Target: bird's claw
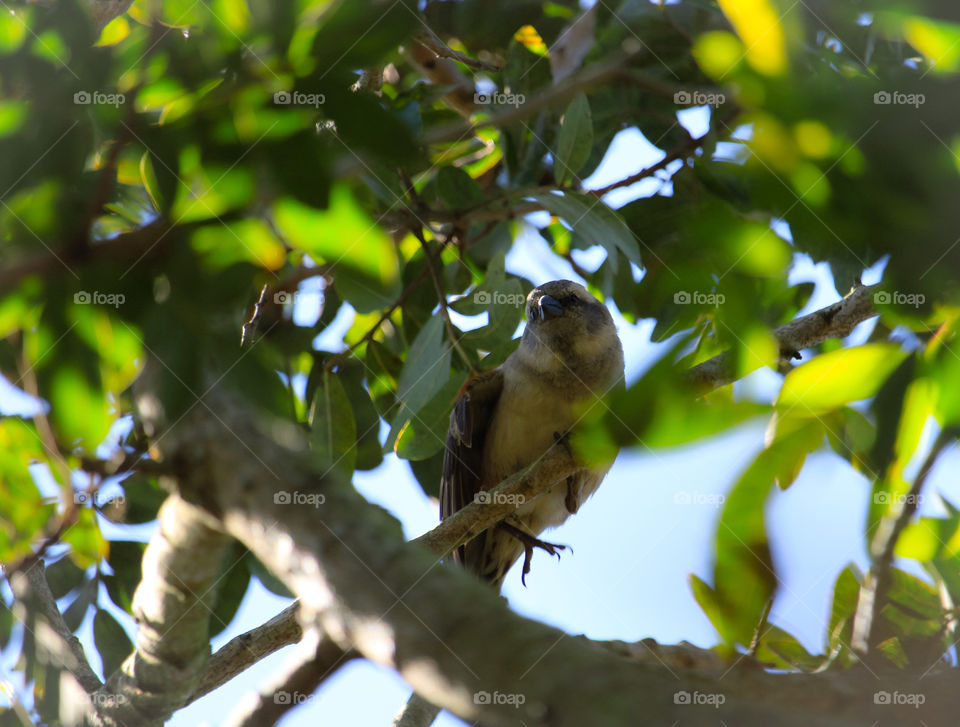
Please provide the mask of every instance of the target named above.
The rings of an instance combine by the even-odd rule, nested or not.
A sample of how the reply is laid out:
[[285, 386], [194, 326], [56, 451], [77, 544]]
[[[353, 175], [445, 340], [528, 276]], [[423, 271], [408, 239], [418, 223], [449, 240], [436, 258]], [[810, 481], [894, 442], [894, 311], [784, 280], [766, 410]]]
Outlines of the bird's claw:
[[521, 582], [525, 586], [525, 577], [530, 571], [533, 552], [535, 548], [541, 549], [553, 556], [560, 557], [559, 550], [573, 549], [568, 547], [570, 546], [543, 541], [517, 527], [504, 522], [500, 522], [499, 527], [521, 542], [524, 548], [524, 562], [522, 571]]

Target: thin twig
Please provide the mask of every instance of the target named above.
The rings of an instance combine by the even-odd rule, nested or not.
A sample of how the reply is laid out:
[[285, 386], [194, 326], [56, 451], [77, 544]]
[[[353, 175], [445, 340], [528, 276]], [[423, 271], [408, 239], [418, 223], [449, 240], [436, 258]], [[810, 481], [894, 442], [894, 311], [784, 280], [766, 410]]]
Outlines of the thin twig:
[[431, 29], [427, 28], [416, 35], [415, 41], [427, 48], [440, 58], [445, 58], [455, 60], [473, 68], [495, 72], [500, 70], [499, 66], [476, 59], [448, 47]]
[[324, 367], [330, 372], [337, 364], [348, 358], [363, 344], [369, 342], [391, 316], [396, 309], [404, 304], [411, 293], [416, 289], [429, 272], [425, 266], [404, 289], [398, 297], [381, 315], [371, 328], [357, 341], [347, 349], [328, 358]]
[[894, 518], [885, 518], [878, 526], [870, 546], [872, 566], [862, 586], [854, 621], [851, 648], [860, 655], [867, 655], [871, 646], [871, 637], [876, 621], [877, 609], [881, 607], [891, 580], [891, 568], [897, 541], [915, 513], [922, 498], [922, 491], [928, 477], [939, 457], [947, 446], [956, 440], [959, 431], [946, 427], [939, 434], [904, 499], [902, 508]]
[[[860, 323], [878, 314], [872, 305], [872, 297], [878, 285], [857, 287], [841, 300], [831, 305], [783, 325], [772, 332], [780, 347], [781, 354], [788, 359], [798, 357], [801, 350], [817, 345], [829, 339], [846, 337]], [[731, 383], [737, 378], [734, 353], [726, 351], [685, 371], [685, 378], [697, 389], [705, 392]]]

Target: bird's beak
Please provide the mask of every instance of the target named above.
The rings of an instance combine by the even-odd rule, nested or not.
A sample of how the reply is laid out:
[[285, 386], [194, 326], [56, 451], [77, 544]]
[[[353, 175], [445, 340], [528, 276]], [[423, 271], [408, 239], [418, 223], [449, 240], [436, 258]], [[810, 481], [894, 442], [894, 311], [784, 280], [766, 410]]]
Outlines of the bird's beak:
[[556, 299], [548, 295], [544, 295], [539, 300], [534, 312], [535, 314], [539, 309], [539, 316], [542, 320], [546, 320], [560, 317], [564, 315], [564, 309], [561, 303]]

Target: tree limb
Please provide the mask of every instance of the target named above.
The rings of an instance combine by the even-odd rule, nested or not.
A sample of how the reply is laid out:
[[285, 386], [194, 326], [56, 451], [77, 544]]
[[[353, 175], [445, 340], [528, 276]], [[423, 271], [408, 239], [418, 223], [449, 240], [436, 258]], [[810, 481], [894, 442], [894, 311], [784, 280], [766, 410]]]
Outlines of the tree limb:
[[[878, 314], [871, 301], [878, 285], [857, 287], [836, 303], [797, 319], [774, 330], [773, 334], [779, 344], [781, 352], [787, 357], [796, 356], [801, 350], [815, 346], [829, 339], [846, 337], [860, 323]], [[685, 374], [687, 379], [697, 389], [704, 392], [732, 383], [736, 378], [735, 353], [727, 351], [690, 368]]]
[[579, 467], [567, 448], [563, 446], [554, 446], [533, 464], [509, 477], [488, 492], [489, 496], [484, 502], [474, 501], [446, 518], [436, 527], [412, 541], [443, 557], [459, 546], [471, 540], [516, 510], [519, 505], [536, 497], [558, 482], [575, 473]]
[[[218, 529], [216, 519], [176, 495], [171, 495], [160, 508], [158, 530], [146, 548], [143, 560], [143, 577], [134, 594], [132, 611], [139, 626], [135, 651], [93, 696], [95, 723], [115, 727], [134, 724], [149, 727], [160, 727], [172, 713], [186, 704], [197, 689], [200, 676], [209, 656], [209, 621], [230, 538]], [[195, 474], [202, 478], [206, 470], [202, 469]]]
[[[813, 675], [769, 674], [754, 666], [733, 668], [725, 674], [624, 658], [602, 647], [514, 614], [494, 592], [461, 570], [437, 566], [437, 556], [404, 541], [396, 520], [364, 500], [347, 482], [319, 475], [304, 449], [289, 448], [258, 428], [263, 418], [220, 389], [204, 398], [211, 410], [198, 406], [165, 437], [160, 447], [175, 465], [182, 494], [219, 517], [227, 531], [239, 539], [302, 599], [306, 626], [324, 629], [343, 650], [353, 648], [370, 660], [398, 671], [423, 697], [466, 720], [491, 725], [567, 726], [578, 725], [635, 725], [639, 713], [651, 724], [717, 725], [718, 718], [736, 725], [872, 725], [876, 720], [943, 723], [952, 716], [953, 673], [929, 675], [924, 681], [925, 704], [920, 710], [906, 705], [878, 705], [873, 696], [879, 689], [917, 689], [888, 676], [879, 680], [862, 671]], [[280, 487], [286, 491], [321, 492], [325, 498], [321, 507], [277, 503], [272, 494]], [[683, 702], [682, 693], [723, 694], [723, 707]], [[223, 437], [224, 423], [238, 436]]]
[[298, 619], [299, 603], [296, 601], [268, 621], [236, 637], [222, 647], [210, 657], [197, 688], [190, 697], [189, 702], [193, 702], [222, 685], [263, 658], [286, 646], [301, 641], [303, 631]]
[[10, 574], [9, 581], [15, 598], [27, 613], [19, 614], [27, 627], [33, 630], [36, 640], [55, 663], [71, 672], [85, 691], [91, 692], [101, 687], [101, 681], [88, 662], [82, 645], [66, 624], [59, 610], [46, 578], [44, 562], [39, 560], [23, 570]]
[[312, 629], [300, 644], [286, 671], [278, 676], [273, 682], [258, 693], [249, 693], [224, 723], [227, 727], [265, 727], [276, 724], [286, 712], [310, 699], [319, 685], [356, 654], [345, 652], [322, 633]]
[[871, 634], [876, 621], [877, 610], [885, 599], [885, 595], [890, 583], [892, 562], [897, 541], [915, 513], [922, 499], [922, 491], [927, 479], [937, 460], [947, 446], [957, 439], [957, 432], [949, 429], [943, 429], [938, 436], [904, 499], [902, 506], [894, 518], [883, 518], [878, 526], [870, 546], [872, 566], [860, 590], [851, 639], [851, 648], [862, 656], [866, 656], [871, 648]]

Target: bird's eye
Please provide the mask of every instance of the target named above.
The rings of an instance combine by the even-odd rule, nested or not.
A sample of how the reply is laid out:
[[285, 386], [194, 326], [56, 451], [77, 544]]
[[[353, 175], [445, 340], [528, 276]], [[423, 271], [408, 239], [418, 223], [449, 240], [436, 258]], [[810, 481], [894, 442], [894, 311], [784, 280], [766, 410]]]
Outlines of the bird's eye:
[[569, 305], [579, 303], [579, 299], [576, 294], [572, 293], [564, 297], [562, 301], [564, 305]]

